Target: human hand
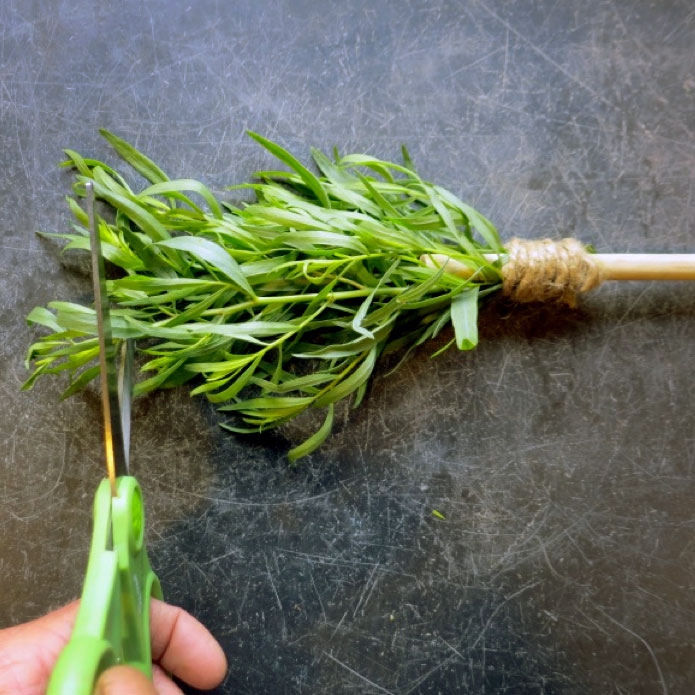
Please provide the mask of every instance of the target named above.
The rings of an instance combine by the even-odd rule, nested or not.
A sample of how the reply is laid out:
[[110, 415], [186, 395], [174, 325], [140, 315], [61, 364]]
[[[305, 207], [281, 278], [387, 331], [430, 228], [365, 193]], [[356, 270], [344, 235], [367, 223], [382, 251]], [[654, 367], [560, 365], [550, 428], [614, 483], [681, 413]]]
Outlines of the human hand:
[[[180, 690], [166, 674], [170, 673], [196, 688], [209, 689], [219, 684], [224, 677], [227, 667], [226, 659], [220, 646], [204, 626], [182, 609], [153, 599], [151, 603], [150, 616], [153, 668], [153, 683], [133, 667], [120, 666], [107, 670], [97, 684], [97, 695], [182, 695]], [[75, 620], [79, 603], [75, 601], [69, 605], [31, 622], [0, 631], [0, 695], [44, 695], [51, 672], [60, 652], [69, 639]]]

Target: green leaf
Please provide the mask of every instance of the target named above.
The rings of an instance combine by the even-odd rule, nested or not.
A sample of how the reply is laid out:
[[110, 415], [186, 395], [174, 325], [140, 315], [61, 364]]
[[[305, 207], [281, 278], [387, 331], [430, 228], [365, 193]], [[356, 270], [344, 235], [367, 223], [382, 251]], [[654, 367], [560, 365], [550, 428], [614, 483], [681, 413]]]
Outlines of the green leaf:
[[367, 353], [358, 368], [349, 375], [316, 399], [315, 406], [320, 407], [336, 402], [346, 397], [365, 383], [370, 376], [373, 370], [378, 352], [378, 345], [374, 345]]
[[317, 432], [299, 445], [291, 449], [288, 453], [289, 460], [294, 463], [299, 459], [310, 454], [322, 445], [331, 432], [334, 418], [334, 405], [330, 403], [326, 417], [322, 425]]
[[319, 150], [315, 148], [310, 149], [313, 158], [316, 164], [326, 177], [335, 184], [354, 184], [355, 178], [341, 167], [335, 164]]
[[71, 211], [80, 224], [82, 224], [85, 229], [88, 225], [88, 218], [87, 214], [79, 205], [75, 199], [70, 196], [66, 196], [65, 199], [69, 206]]
[[233, 382], [229, 387], [221, 391], [207, 394], [208, 400], [214, 403], [220, 403], [231, 399], [237, 396], [241, 391], [248, 384], [250, 379], [256, 370], [262, 358], [262, 353], [260, 353], [251, 363]]
[[400, 215], [390, 202], [386, 200], [365, 176], [357, 172], [359, 178], [371, 196], [385, 213], [393, 217], [399, 217]]
[[161, 241], [169, 238], [170, 236], [165, 227], [143, 206], [124, 196], [114, 192], [100, 183], [95, 181], [94, 190], [97, 197], [102, 199], [109, 203], [115, 208], [123, 213], [136, 224], [154, 241]]
[[119, 137], [111, 133], [105, 129], [100, 129], [99, 132], [111, 145], [122, 158], [145, 178], [154, 184], [168, 180], [166, 174], [151, 160], [127, 142]]
[[170, 360], [155, 376], [137, 383], [133, 387], [133, 395], [141, 395], [157, 388], [164, 387], [167, 381], [183, 364], [183, 360]]
[[478, 342], [477, 316], [478, 312], [478, 287], [474, 286], [470, 289], [466, 290], [455, 296], [451, 303], [451, 319], [454, 326], [456, 344], [459, 349], [464, 350], [469, 350], [474, 348]]
[[389, 277], [397, 267], [400, 259], [396, 259], [393, 263], [380, 279], [377, 284], [366, 298], [354, 315], [352, 323], [352, 327], [354, 331], [359, 333], [370, 339], [374, 339], [374, 334], [362, 325], [368, 310], [370, 307], [377, 291], [387, 281]]
[[291, 167], [301, 178], [307, 186], [314, 193], [321, 204], [326, 208], [330, 208], [331, 206], [328, 196], [321, 183], [315, 176], [285, 149], [273, 142], [251, 131], [247, 131], [247, 134], [255, 140], [287, 165]]
[[219, 407], [218, 410], [223, 411], [238, 411], [244, 414], [265, 415], [282, 416], [288, 414], [290, 411], [294, 413], [304, 409], [313, 402], [314, 397], [269, 397], [252, 398], [235, 403]]
[[279, 394], [288, 393], [294, 391], [310, 393], [316, 393], [315, 387], [335, 379], [335, 374], [329, 371], [327, 372], [319, 372], [283, 381], [276, 384], [266, 381], [260, 384], [260, 380], [253, 379], [250, 381], [260, 386], [265, 386], [269, 393], [275, 393]]
[[474, 257], [480, 255], [476, 249], [474, 244], [463, 234], [459, 230], [454, 222], [451, 212], [439, 195], [434, 187], [425, 184], [424, 187], [433, 206], [444, 222], [447, 229], [452, 239], [465, 249], [466, 253]]
[[99, 364], [87, 369], [80, 374], [77, 379], [73, 380], [68, 388], [60, 396], [61, 400], [64, 400], [83, 388], [88, 383], [97, 377], [100, 371], [100, 367]]
[[70, 158], [69, 162], [64, 163], [69, 164], [73, 166], [77, 169], [80, 174], [87, 177], [91, 177], [91, 173], [90, 169], [88, 165], [82, 157], [76, 152], [70, 149], [64, 149], [65, 154]]
[[[317, 359], [332, 360], [347, 357], [361, 353], [372, 348], [375, 343], [385, 340], [392, 329], [396, 316], [392, 315], [390, 319], [373, 332], [373, 337], [364, 337], [341, 343], [336, 343], [322, 347], [309, 351], [303, 351], [294, 353], [294, 357], [306, 359]], [[301, 346], [303, 350], [309, 346]]]
[[[226, 376], [231, 373], [236, 373], [242, 368], [254, 361], [256, 356], [254, 353], [242, 355], [226, 355], [227, 359], [222, 361], [200, 362], [189, 362], [186, 366], [186, 370], [203, 374], [215, 380], [219, 380], [222, 376]], [[261, 351], [260, 355], [263, 356]]]
[[60, 332], [62, 329], [58, 323], [54, 314], [44, 307], [34, 307], [28, 315], [26, 319], [28, 323], [42, 325], [56, 332]]
[[407, 168], [413, 171], [415, 170], [415, 168], [408, 150], [405, 144], [401, 145], [401, 150], [402, 158], [404, 163]]
[[[256, 225], [270, 222], [276, 225], [280, 228], [284, 227], [287, 231], [302, 230], [307, 230], [309, 231], [324, 228], [328, 232], [328, 226], [318, 220], [303, 213], [293, 211], [289, 211], [285, 209], [257, 203], [248, 206], [239, 214], [244, 218], [246, 223]], [[286, 231], [281, 228], [276, 231]]]
[[[101, 247], [102, 255], [108, 260], [118, 266], [127, 270], [136, 271], [143, 269], [145, 267], [142, 261], [126, 247], [117, 246], [104, 239], [103, 233], [101, 233]], [[69, 243], [63, 247], [63, 251], [74, 250], [82, 250], [89, 251], [91, 247], [90, 238], [82, 235], [62, 234], [44, 234], [41, 236], [47, 236], [69, 240]]]
[[271, 321], [250, 321], [234, 324], [215, 324], [203, 322], [179, 325], [180, 331], [171, 332], [171, 336], [190, 334], [210, 334], [221, 335], [251, 342], [258, 342], [257, 338], [273, 336], [295, 332], [299, 325], [291, 322]]
[[390, 170], [400, 171], [407, 174], [412, 174], [407, 169], [389, 162], [384, 162], [368, 155], [356, 154], [341, 157], [340, 164], [352, 167], [363, 166], [372, 170], [383, 177], [386, 181], [395, 182]]
[[187, 236], [179, 236], [160, 242], [156, 245], [188, 252], [199, 260], [212, 266], [222, 273], [228, 279], [254, 299], [256, 295], [238, 264], [225, 248], [214, 242], [197, 237]]
[[439, 186], [434, 186], [436, 192], [445, 200], [454, 207], [459, 209], [468, 219], [473, 227], [481, 236], [485, 240], [492, 251], [501, 252], [503, 248], [496, 227], [486, 218], [470, 206], [463, 202], [452, 193]]
[[192, 179], [179, 179], [154, 184], [143, 191], [139, 194], [139, 198], [155, 195], [160, 195], [167, 196], [173, 194], [177, 194], [183, 191], [189, 191], [194, 192], [201, 196], [207, 203], [215, 218], [222, 219], [222, 212], [218, 202], [210, 190], [204, 184]]

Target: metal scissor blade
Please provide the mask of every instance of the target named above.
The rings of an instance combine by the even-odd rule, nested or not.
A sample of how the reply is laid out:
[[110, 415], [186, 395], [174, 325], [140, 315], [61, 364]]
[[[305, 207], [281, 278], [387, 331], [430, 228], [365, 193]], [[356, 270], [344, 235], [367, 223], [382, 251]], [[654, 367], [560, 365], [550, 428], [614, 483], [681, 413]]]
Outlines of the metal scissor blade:
[[[124, 437], [124, 425], [120, 403], [128, 400], [130, 374], [123, 373], [122, 383], [123, 401], [119, 399], [119, 381], [116, 368], [116, 348], [113, 340], [103, 260], [99, 235], [95, 224], [94, 205], [94, 187], [92, 182], [86, 182], [87, 200], [87, 211], [91, 245], [92, 272], [98, 333], [102, 405], [104, 420], [104, 429], [106, 464], [108, 476], [111, 481], [112, 493], [116, 494], [115, 477], [128, 474], [127, 441]], [[129, 435], [129, 400], [128, 402], [128, 431]]]
[[134, 356], [134, 348], [132, 339], [123, 339], [121, 347], [121, 356], [118, 374], [118, 391], [120, 407], [120, 416], [122, 431], [123, 452], [125, 464], [126, 473], [129, 473], [129, 452], [131, 419], [132, 377], [132, 368]]

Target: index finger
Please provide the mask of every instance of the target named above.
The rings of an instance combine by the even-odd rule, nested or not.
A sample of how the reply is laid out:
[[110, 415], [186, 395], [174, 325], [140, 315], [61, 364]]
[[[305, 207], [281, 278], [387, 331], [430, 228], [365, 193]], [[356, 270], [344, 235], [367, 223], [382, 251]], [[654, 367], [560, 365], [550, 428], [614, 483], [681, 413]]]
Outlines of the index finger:
[[221, 682], [227, 672], [227, 661], [222, 649], [210, 632], [196, 619], [180, 608], [152, 598], [150, 610], [151, 626], [152, 659], [160, 664], [163, 668], [192, 686], [203, 690], [213, 688]]

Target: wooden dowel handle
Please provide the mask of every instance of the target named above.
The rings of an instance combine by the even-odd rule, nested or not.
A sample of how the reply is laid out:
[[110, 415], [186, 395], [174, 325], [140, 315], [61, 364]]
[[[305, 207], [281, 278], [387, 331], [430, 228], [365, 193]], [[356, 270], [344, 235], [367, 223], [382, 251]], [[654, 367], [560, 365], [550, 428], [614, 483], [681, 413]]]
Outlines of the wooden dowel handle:
[[695, 254], [596, 254], [591, 256], [602, 266], [604, 276], [606, 280], [695, 280]]
[[[592, 254], [592, 258], [596, 260], [602, 267], [605, 280], [695, 280], [695, 254]], [[422, 260], [430, 267], [440, 267], [446, 263], [448, 272], [461, 277], [470, 277], [473, 272], [471, 268], [442, 254], [433, 254], [429, 256], [423, 256]], [[497, 254], [484, 254], [491, 263], [497, 260]]]

